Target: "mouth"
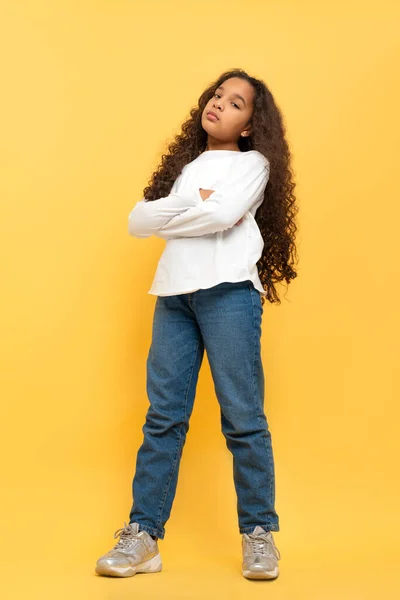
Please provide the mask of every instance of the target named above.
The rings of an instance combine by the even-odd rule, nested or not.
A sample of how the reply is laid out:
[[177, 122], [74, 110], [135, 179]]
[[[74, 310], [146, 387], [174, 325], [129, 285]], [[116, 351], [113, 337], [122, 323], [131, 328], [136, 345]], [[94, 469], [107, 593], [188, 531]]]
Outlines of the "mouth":
[[207, 118], [210, 120], [215, 121], [219, 120], [218, 116], [212, 111], [208, 111], [207, 114]]

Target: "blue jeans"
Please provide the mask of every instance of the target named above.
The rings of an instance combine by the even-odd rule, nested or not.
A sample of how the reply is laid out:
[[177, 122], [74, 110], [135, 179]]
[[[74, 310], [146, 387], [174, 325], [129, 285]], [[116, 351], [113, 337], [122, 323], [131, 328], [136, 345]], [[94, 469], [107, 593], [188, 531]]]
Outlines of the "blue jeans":
[[250, 280], [235, 283], [225, 282], [210, 288], [164, 297], [158, 295], [155, 306], [151, 344], [147, 361], [147, 392], [150, 403], [143, 428], [144, 440], [137, 453], [136, 470], [132, 485], [133, 504], [130, 512], [129, 523], [138, 522], [139, 528], [163, 540], [165, 533], [164, 526], [169, 517], [176, 491], [180, 461], [195, 397], [198, 375], [206, 349], [220, 411], [222, 432], [225, 437], [227, 447], [233, 456], [233, 474], [237, 500], [239, 533], [249, 533], [258, 525], [269, 531], [279, 531], [279, 520], [274, 508], [275, 496], [274, 460], [270, 433], [264, 411], [264, 376], [260, 350], [261, 326], [263, 309], [259, 292]]

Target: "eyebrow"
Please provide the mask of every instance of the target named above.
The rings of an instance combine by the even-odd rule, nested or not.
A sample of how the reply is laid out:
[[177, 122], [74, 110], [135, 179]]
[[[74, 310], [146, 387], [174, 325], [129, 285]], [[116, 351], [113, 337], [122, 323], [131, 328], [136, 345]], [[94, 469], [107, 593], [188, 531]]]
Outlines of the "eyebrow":
[[[244, 104], [246, 107], [246, 102], [244, 98], [239, 94], [237, 93], [235, 93], [231, 96], [239, 98]], [[223, 90], [224, 90], [224, 88], [221, 84], [217, 89], [216, 92], [218, 89]]]

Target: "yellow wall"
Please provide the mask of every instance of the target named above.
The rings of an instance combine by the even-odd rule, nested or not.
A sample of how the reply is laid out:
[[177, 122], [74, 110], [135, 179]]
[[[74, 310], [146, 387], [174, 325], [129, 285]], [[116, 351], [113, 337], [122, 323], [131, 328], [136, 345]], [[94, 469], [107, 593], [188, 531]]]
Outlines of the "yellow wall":
[[[399, 297], [399, 87], [398, 2], [221, 1], [217, 2], [39, 1], [3, 2], [0, 15], [1, 87], [0, 183], [2, 459], [1, 562], [13, 576], [1, 578], [7, 597], [122, 598], [141, 588], [144, 599], [151, 583], [143, 577], [117, 588], [117, 582], [93, 576], [94, 561], [115, 543], [111, 534], [128, 520], [132, 478], [148, 402], [145, 389], [145, 363], [150, 342], [155, 297], [147, 294], [165, 241], [158, 238], [134, 239], [127, 235], [127, 217], [166, 148], [206, 85], [227, 68], [241, 67], [266, 81], [284, 113], [296, 171], [299, 210], [299, 274], [279, 307], [266, 304], [263, 323], [263, 354], [266, 377], [266, 411], [272, 433], [276, 465], [276, 504], [282, 530], [274, 535], [281, 552], [281, 577], [267, 590], [271, 598], [359, 598], [394, 589], [388, 573], [379, 585], [377, 577], [398, 561]], [[252, 585], [240, 575], [240, 549], [231, 458], [220, 430], [219, 411], [206, 355], [180, 471], [176, 498], [161, 546], [165, 572], [152, 578], [151, 587], [164, 590], [150, 597], [179, 597], [168, 586], [196, 583], [179, 598], [197, 598], [246, 597]], [[259, 586], [253, 593], [265, 597], [266, 589]]]

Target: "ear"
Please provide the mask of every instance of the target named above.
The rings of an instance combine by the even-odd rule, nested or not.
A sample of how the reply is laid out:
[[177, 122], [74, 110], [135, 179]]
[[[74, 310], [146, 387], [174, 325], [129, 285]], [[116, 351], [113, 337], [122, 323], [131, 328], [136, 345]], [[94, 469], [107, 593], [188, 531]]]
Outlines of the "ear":
[[253, 126], [249, 125], [250, 126], [241, 133], [241, 137], [247, 137], [251, 135], [252, 131], [252, 127]]

